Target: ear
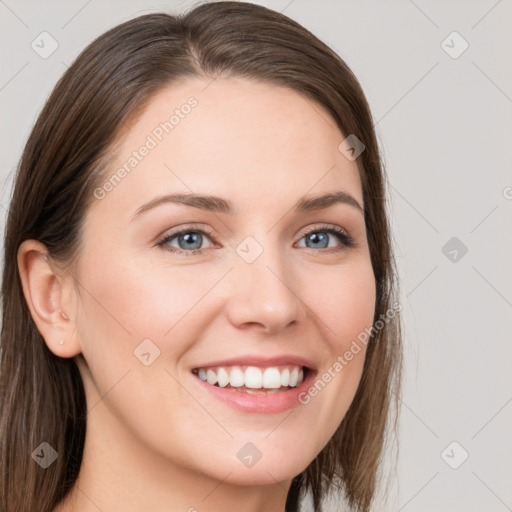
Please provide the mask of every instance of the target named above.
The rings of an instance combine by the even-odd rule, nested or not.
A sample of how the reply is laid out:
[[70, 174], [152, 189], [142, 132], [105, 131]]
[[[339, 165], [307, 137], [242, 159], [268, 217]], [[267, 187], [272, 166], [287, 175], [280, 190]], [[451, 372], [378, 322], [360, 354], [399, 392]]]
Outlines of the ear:
[[48, 252], [43, 244], [36, 240], [26, 240], [20, 245], [17, 256], [17, 261], [25, 299], [38, 330], [43, 337], [48, 347], [55, 355], [65, 358], [73, 357], [81, 352], [80, 341], [77, 336], [76, 323], [76, 294], [71, 275], [56, 270], [47, 257]]

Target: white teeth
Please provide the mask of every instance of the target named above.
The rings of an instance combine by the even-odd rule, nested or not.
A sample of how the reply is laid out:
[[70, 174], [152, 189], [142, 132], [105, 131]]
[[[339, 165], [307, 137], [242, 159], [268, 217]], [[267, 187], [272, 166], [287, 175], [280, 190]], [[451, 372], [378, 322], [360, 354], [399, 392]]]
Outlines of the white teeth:
[[245, 370], [245, 386], [249, 388], [255, 388], [255, 389], [263, 387], [262, 376], [262, 372], [258, 367], [250, 366]]
[[302, 367], [291, 365], [288, 366], [261, 368], [254, 366], [243, 367], [237, 366], [229, 367], [199, 368], [196, 375], [203, 381], [213, 385], [218, 384], [219, 387], [225, 387], [229, 385], [234, 388], [244, 387], [251, 389], [262, 389], [276, 390], [282, 387], [295, 387], [301, 384], [304, 378], [304, 372]]
[[233, 387], [239, 387], [244, 386], [245, 382], [244, 372], [239, 368], [237, 367], [233, 367], [235, 368], [231, 369], [230, 376], [230, 385]]
[[224, 387], [228, 384], [230, 383], [230, 378], [228, 374], [225, 369], [221, 367], [217, 372], [217, 375], [218, 383], [220, 387]]
[[288, 386], [289, 384], [290, 376], [290, 372], [288, 368], [285, 368], [281, 373], [281, 385], [284, 386]]
[[289, 386], [294, 387], [297, 385], [298, 375], [298, 369], [296, 366], [292, 371], [290, 375]]
[[213, 385], [217, 383], [217, 373], [210, 369], [208, 369], [206, 375], [206, 379], [208, 383]]
[[263, 387], [268, 388], [281, 388], [281, 375], [278, 369], [274, 367], [275, 368], [268, 368], [264, 371], [263, 376]]

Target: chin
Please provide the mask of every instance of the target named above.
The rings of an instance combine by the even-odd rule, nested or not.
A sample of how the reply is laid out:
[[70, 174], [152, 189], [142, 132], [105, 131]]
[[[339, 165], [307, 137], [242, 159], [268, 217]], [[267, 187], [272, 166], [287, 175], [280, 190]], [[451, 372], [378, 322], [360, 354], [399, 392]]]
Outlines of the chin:
[[[237, 458], [222, 462], [211, 469], [215, 472], [215, 478], [222, 480], [226, 477], [225, 481], [236, 485], [267, 485], [292, 479], [303, 471], [310, 463], [313, 459], [314, 455], [309, 458], [305, 458], [303, 449], [298, 448], [293, 451], [280, 451], [274, 450], [270, 455], [266, 457], [264, 451], [261, 455], [262, 458], [244, 461], [243, 453], [241, 462]], [[219, 467], [222, 467], [222, 474], [219, 474]], [[226, 478], [227, 473], [231, 474]]]
[[[301, 467], [288, 465], [279, 467], [269, 464], [264, 464], [261, 459], [256, 465], [251, 468], [246, 468], [242, 466], [238, 466], [228, 470], [223, 474], [218, 474], [216, 478], [230, 484], [242, 486], [259, 486], [274, 485], [279, 482], [291, 481], [297, 475], [302, 472], [305, 468]], [[233, 472], [226, 478], [226, 475], [229, 471]]]

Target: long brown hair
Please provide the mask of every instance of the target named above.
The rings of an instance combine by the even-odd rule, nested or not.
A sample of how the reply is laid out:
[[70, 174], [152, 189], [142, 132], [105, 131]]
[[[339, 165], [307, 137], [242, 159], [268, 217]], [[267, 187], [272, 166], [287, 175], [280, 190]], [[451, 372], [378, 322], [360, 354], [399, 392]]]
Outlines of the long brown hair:
[[[357, 161], [362, 185], [367, 233], [377, 292], [374, 322], [390, 310], [397, 296], [398, 286], [386, 206], [386, 181], [368, 103], [358, 81], [342, 59], [302, 26], [287, 17], [262, 6], [240, 2], [204, 3], [179, 17], [163, 13], [143, 15], [112, 28], [89, 45], [61, 77], [35, 123], [19, 163], [6, 226], [2, 294], [2, 316], [0, 382], [0, 506], [3, 512], [51, 512], [73, 486], [80, 470], [86, 430], [86, 407], [84, 387], [74, 359], [58, 358], [48, 349], [32, 318], [24, 297], [17, 262], [17, 252], [24, 239], [37, 239], [46, 246], [50, 259], [71, 271], [80, 254], [81, 228], [95, 188], [102, 182], [112, 149], [123, 124], [136, 117], [157, 92], [180, 78], [195, 77], [239, 76], [289, 87], [326, 108], [345, 137], [352, 133], [366, 145]], [[286, 511], [295, 511], [307, 490], [312, 494], [315, 510], [320, 511], [323, 498], [338, 483], [349, 507], [361, 512], [369, 512], [378, 485], [380, 464], [390, 424], [396, 432], [401, 374], [401, 336], [399, 312], [380, 329], [373, 331], [367, 347], [363, 373], [355, 398], [334, 436], [305, 470], [294, 478], [286, 502]], [[35, 463], [30, 454], [45, 440], [59, 453], [56, 461], [45, 470]], [[393, 403], [397, 406], [393, 424], [389, 422]]]

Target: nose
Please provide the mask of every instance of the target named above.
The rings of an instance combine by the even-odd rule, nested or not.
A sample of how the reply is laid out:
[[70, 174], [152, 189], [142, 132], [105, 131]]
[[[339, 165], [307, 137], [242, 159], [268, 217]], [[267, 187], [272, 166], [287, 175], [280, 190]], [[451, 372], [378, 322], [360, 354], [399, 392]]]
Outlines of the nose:
[[227, 301], [227, 314], [232, 324], [240, 329], [255, 328], [268, 333], [278, 332], [287, 327], [301, 322], [305, 315], [305, 307], [300, 290], [296, 290], [297, 282], [293, 275], [293, 269], [283, 261], [284, 257], [277, 248], [271, 249], [267, 246], [254, 262], [249, 263], [241, 257], [236, 256], [235, 268], [230, 273], [230, 295]]

